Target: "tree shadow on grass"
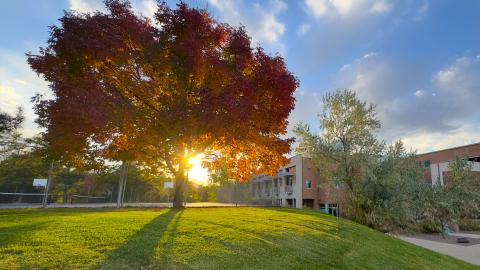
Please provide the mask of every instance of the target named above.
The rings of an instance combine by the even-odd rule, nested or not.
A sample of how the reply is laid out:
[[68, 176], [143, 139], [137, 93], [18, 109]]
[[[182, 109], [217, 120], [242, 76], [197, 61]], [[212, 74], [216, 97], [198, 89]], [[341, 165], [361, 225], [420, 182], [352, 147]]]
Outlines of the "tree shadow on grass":
[[165, 236], [172, 234], [166, 231], [175, 231], [179, 219], [183, 211], [184, 210], [169, 210], [169, 211], [157, 217], [147, 224], [126, 242], [118, 248], [109, 253], [104, 261], [97, 266], [98, 269], [149, 269], [148, 265], [151, 263], [154, 256], [159, 245], [162, 245], [162, 252], [167, 253], [171, 245], [171, 241], [167, 241], [166, 243], [161, 243], [160, 239], [165, 239]]
[[[340, 225], [344, 222], [349, 222], [346, 220], [341, 220], [337, 217], [332, 216], [321, 212], [317, 210], [305, 209], [281, 208], [275, 207], [270, 208], [265, 208], [266, 210], [279, 212], [283, 214], [294, 214], [300, 217], [303, 216], [307, 219], [301, 219], [296, 222], [289, 220], [288, 216], [285, 216], [283, 220], [277, 219], [271, 219], [274, 221], [283, 221], [291, 224], [298, 225], [304, 227], [311, 227], [311, 229], [319, 229], [324, 230], [331, 233], [339, 231]], [[310, 225], [315, 224], [319, 228], [309, 226]]]
[[43, 228], [47, 222], [31, 222], [33, 223], [15, 225], [11, 226], [5, 227], [0, 228], [0, 248], [5, 247], [12, 243], [14, 243], [25, 237], [30, 233], [39, 230]]

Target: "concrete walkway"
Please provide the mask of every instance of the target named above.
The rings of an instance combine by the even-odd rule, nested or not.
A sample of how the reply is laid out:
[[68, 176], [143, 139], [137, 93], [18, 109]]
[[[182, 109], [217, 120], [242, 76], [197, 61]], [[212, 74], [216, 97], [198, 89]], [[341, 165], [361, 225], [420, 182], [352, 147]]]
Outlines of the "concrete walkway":
[[[412, 235], [413, 236], [396, 236], [403, 240], [422, 247], [462, 260], [476, 265], [480, 265], [480, 244], [472, 245], [462, 245], [422, 239], [423, 237]], [[476, 239], [480, 238], [480, 234], [464, 233], [459, 233], [457, 234], [450, 234], [451, 236], [460, 237], [476, 238]]]
[[[115, 208], [117, 204], [113, 203], [87, 203], [65, 204], [61, 204], [53, 203], [48, 205], [47, 204], [47, 208]], [[194, 203], [187, 203], [186, 206], [187, 208], [226, 207], [233, 207], [237, 206], [240, 207], [259, 206], [255, 205], [239, 204], [238, 205], [227, 203], [205, 202], [196, 202]], [[152, 208], [168, 208], [172, 207], [172, 203], [124, 203], [124, 207]], [[8, 209], [31, 208], [40, 208], [43, 206], [40, 204], [0, 204], [0, 209]]]

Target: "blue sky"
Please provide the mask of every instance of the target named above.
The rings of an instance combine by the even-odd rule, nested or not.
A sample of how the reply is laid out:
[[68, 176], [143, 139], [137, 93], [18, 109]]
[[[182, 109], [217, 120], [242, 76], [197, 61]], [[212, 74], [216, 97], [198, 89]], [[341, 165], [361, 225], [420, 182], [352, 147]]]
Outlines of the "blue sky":
[[[197, 0], [185, 2], [201, 8], [207, 8], [216, 19], [235, 25], [244, 24], [254, 43], [258, 43], [270, 53], [279, 53], [284, 56], [289, 68], [300, 79], [300, 87], [295, 94], [297, 99], [296, 106], [290, 117], [291, 124], [301, 121], [309, 123], [315, 131], [320, 127], [317, 115], [321, 110], [321, 97], [325, 92], [341, 88], [348, 88], [356, 91], [361, 98], [377, 105], [378, 116], [384, 124], [378, 135], [389, 142], [402, 138], [407, 145], [422, 152], [471, 143], [480, 141], [480, 116], [478, 109], [480, 100], [480, 1], [412, 0], [397, 1], [379, 0], [309, 0], [296, 1], [276, 0], [253, 1], [240, 0]], [[24, 129], [26, 136], [39, 131], [33, 122], [35, 116], [31, 108], [30, 97], [37, 92], [49, 94], [48, 85], [31, 71], [26, 63], [25, 52], [37, 52], [39, 47], [45, 45], [48, 35], [48, 26], [57, 23], [64, 10], [75, 9], [83, 12], [103, 8], [100, 0], [35, 0], [2, 1], [0, 21], [0, 110], [13, 111], [18, 104], [24, 107], [27, 119]], [[135, 11], [148, 17], [152, 15], [155, 5], [154, 0], [136, 0], [132, 3]], [[167, 1], [173, 6], [176, 1]]]

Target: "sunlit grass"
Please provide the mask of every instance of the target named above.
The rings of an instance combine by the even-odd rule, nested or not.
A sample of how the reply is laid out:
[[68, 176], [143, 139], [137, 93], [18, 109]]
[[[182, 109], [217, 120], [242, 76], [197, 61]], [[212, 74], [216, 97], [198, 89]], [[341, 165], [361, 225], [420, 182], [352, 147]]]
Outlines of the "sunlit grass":
[[266, 209], [258, 208], [211, 208], [207, 209], [188, 209], [183, 211], [130, 209], [120, 210], [53, 209], [43, 210], [0, 210], [0, 269], [142, 269], [220, 269], [434, 269], [476, 269], [472, 265], [417, 247], [351, 222], [307, 210]]

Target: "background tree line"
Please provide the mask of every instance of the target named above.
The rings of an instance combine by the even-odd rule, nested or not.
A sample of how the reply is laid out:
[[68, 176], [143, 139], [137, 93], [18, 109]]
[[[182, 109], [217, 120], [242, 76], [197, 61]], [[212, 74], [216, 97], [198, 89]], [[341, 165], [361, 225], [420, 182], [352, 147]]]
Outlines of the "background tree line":
[[[22, 137], [19, 130], [24, 120], [22, 110], [18, 109], [17, 113], [13, 115], [4, 112], [0, 112], [0, 143], [2, 151], [0, 153], [0, 193], [43, 193], [43, 188], [33, 187], [32, 182], [34, 178], [47, 178], [50, 163], [47, 143], [41, 134], [31, 138]], [[118, 163], [107, 164], [102, 166], [88, 167], [83, 166], [75, 167], [59, 160], [55, 164], [52, 176], [52, 186], [49, 191], [52, 201], [60, 203], [115, 202], [118, 190], [121, 167]], [[172, 190], [164, 189], [163, 185], [165, 181], [173, 181], [173, 179], [157, 171], [152, 171], [134, 162], [129, 165], [125, 195], [125, 202], [166, 202], [173, 199]], [[236, 192], [234, 183], [229, 180], [226, 171], [224, 169], [213, 172], [209, 184], [205, 186], [189, 181], [187, 201], [194, 202], [248, 202], [248, 188], [244, 184], [239, 187], [240, 191]], [[0, 194], [0, 203], [17, 203], [40, 202], [42, 197]]]

